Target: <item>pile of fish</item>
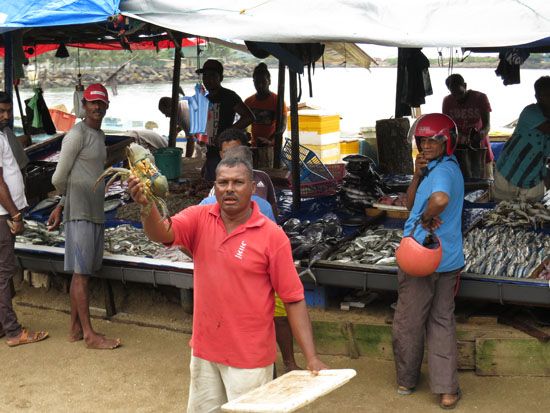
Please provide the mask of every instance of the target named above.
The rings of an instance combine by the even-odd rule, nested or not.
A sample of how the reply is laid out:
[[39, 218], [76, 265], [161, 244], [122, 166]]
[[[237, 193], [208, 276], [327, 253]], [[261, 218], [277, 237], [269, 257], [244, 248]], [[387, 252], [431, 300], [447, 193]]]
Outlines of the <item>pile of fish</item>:
[[541, 202], [546, 208], [550, 209], [550, 190], [547, 190]]
[[545, 260], [540, 271], [537, 275], [536, 278], [546, 280], [550, 280], [550, 259], [546, 259], [548, 260]]
[[404, 232], [400, 229], [388, 229], [380, 226], [374, 229], [368, 229], [359, 236], [345, 243], [331, 255], [327, 259], [331, 261], [347, 263], [352, 262], [364, 264], [387, 265], [396, 266], [395, 251], [399, 244]]
[[313, 223], [308, 220], [301, 221], [296, 218], [292, 218], [287, 221], [281, 226], [289, 238], [291, 245], [293, 257], [296, 260], [311, 258], [311, 254], [314, 249], [326, 248], [333, 245], [341, 239], [343, 230], [338, 217], [334, 213], [329, 213]]
[[340, 191], [342, 203], [349, 209], [359, 210], [363, 211], [365, 207], [371, 206], [381, 197], [385, 195], [384, 190], [387, 189], [382, 181], [382, 177], [375, 171], [375, 164], [373, 160], [366, 156], [360, 155], [349, 155], [342, 159], [347, 162], [346, 167], [347, 172], [343, 179], [343, 183]]
[[504, 225], [473, 229], [464, 238], [464, 251], [466, 263], [464, 272], [497, 276], [524, 278], [529, 277], [538, 265], [550, 256], [550, 235], [521, 228], [514, 228]]
[[24, 224], [24, 232], [16, 237], [16, 242], [28, 244], [50, 246], [58, 246], [65, 241], [64, 237], [59, 230], [52, 231], [48, 231], [46, 225], [40, 222], [31, 220], [25, 220]]
[[105, 250], [111, 253], [116, 254], [132, 256], [138, 256], [147, 257], [172, 261], [190, 261], [192, 260], [177, 247], [168, 248], [161, 244], [149, 240], [141, 229], [127, 224], [105, 229]]
[[505, 225], [514, 227], [525, 226], [531, 226], [536, 229], [542, 227], [550, 222], [550, 210], [541, 203], [533, 203], [522, 201], [502, 201], [489, 213], [484, 216], [484, 225], [488, 226], [497, 225]]

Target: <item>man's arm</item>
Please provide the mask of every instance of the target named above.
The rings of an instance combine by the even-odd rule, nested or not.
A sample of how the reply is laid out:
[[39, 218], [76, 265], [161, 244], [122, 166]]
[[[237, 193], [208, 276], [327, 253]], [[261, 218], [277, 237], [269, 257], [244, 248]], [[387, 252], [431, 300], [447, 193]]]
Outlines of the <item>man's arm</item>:
[[142, 211], [141, 218], [144, 231], [150, 240], [166, 244], [170, 244], [174, 242], [175, 236], [171, 227], [163, 220], [155, 204], [146, 198], [143, 191], [143, 185], [138, 178], [132, 175], [128, 180], [128, 189], [133, 200], [142, 206]]
[[79, 135], [75, 134], [67, 138], [67, 134], [63, 140], [58, 163], [55, 171], [52, 177], [52, 183], [61, 196], [66, 193], [68, 179], [77, 157], [82, 149], [82, 139]]
[[329, 368], [318, 358], [314, 345], [312, 328], [304, 299], [300, 301], [291, 303], [284, 303], [288, 318], [292, 331], [293, 335], [296, 339], [306, 359], [308, 371], [309, 370], [316, 374], [321, 370]]
[[16, 235], [22, 232], [24, 226], [22, 216], [17, 207], [13, 201], [11, 194], [7, 185], [3, 178], [3, 167], [0, 167], [0, 204], [3, 208], [7, 210], [11, 218], [10, 222], [13, 224], [10, 228], [11, 232]]
[[482, 138], [486, 137], [489, 133], [490, 129], [490, 112], [485, 111], [481, 113], [482, 127], [479, 131], [479, 134], [481, 138]]
[[238, 121], [232, 125], [232, 128], [243, 129], [243, 130], [251, 124], [252, 124], [255, 118], [252, 112], [249, 107], [245, 105], [241, 100], [233, 108], [240, 117]]
[[417, 156], [415, 162], [415, 169], [414, 173], [413, 178], [406, 192], [407, 198], [406, 206], [408, 210], [411, 210], [414, 204], [417, 189], [420, 183], [421, 178], [423, 174], [424, 168], [426, 168], [428, 163], [424, 157], [421, 152]]
[[428, 230], [434, 230], [438, 228], [442, 223], [439, 216], [445, 209], [449, 202], [449, 196], [444, 192], [435, 192], [430, 195], [427, 206], [425, 210], [421, 216], [421, 223], [424, 228]]

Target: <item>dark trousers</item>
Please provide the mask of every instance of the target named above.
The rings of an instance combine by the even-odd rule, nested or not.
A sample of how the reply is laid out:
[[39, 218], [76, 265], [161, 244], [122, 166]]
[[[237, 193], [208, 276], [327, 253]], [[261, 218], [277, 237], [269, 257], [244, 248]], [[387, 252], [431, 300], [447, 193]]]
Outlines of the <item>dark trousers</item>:
[[209, 182], [214, 182], [216, 177], [216, 168], [221, 159], [217, 146], [211, 145], [207, 146], [206, 158], [204, 164], [202, 168], [202, 178]]
[[13, 309], [11, 285], [10, 281], [14, 274], [16, 269], [14, 247], [15, 237], [11, 233], [7, 224], [7, 216], [0, 216], [0, 329], [4, 331], [8, 338], [17, 337], [21, 331], [21, 327], [17, 320], [17, 317]]
[[454, 393], [458, 392], [456, 330], [454, 314], [454, 295], [458, 271], [445, 273], [435, 273], [427, 277], [411, 277], [399, 270], [398, 275], [398, 300], [393, 322], [393, 347], [397, 376], [398, 385], [410, 388], [417, 386], [424, 352], [424, 342], [427, 346], [428, 366], [430, 388], [433, 393]]

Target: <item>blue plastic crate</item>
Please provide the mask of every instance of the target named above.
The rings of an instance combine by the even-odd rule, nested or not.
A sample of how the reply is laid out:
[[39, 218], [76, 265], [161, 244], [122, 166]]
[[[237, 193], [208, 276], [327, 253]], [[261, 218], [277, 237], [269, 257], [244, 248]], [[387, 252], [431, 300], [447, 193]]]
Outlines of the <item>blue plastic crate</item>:
[[311, 284], [304, 284], [304, 289], [306, 304], [311, 307], [313, 307], [325, 309], [327, 306], [327, 302], [326, 291], [324, 286], [315, 286]]

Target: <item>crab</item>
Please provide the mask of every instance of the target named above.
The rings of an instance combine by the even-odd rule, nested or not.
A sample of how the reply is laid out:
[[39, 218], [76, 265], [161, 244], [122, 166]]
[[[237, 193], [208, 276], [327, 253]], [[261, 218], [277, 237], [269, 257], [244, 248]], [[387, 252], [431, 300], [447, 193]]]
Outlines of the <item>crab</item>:
[[129, 169], [118, 167], [110, 167], [101, 174], [94, 185], [94, 192], [98, 186], [107, 176], [111, 176], [105, 185], [106, 191], [118, 178], [122, 181], [128, 179], [131, 174], [137, 177], [143, 185], [144, 194], [149, 201], [148, 205], [144, 208], [143, 214], [148, 215], [154, 203], [157, 207], [161, 215], [162, 220], [168, 219], [169, 226], [171, 223], [168, 209], [165, 199], [168, 194], [168, 182], [166, 177], [160, 173], [153, 161], [153, 157], [150, 151], [136, 143], [131, 143], [126, 149], [126, 153], [129, 165]]

